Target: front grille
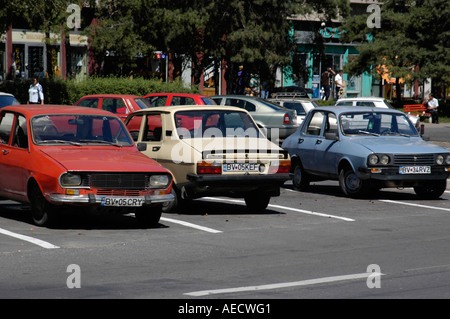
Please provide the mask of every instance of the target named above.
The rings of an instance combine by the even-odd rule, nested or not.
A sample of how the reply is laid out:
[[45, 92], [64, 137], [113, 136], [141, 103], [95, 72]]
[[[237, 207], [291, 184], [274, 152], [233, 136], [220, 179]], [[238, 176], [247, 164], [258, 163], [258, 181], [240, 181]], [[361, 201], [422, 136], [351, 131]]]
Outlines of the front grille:
[[102, 190], [97, 190], [97, 195], [106, 196], [139, 196], [140, 194], [140, 192], [136, 190], [106, 190], [100, 189]]
[[394, 158], [394, 164], [399, 165], [432, 165], [435, 163], [434, 156], [433, 154], [424, 154], [422, 155], [395, 155]]
[[143, 174], [117, 173], [111, 173], [109, 174], [92, 174], [90, 179], [91, 187], [99, 189], [120, 190], [128, 189], [129, 190], [143, 190], [147, 188], [148, 184], [148, 180], [147, 175]]

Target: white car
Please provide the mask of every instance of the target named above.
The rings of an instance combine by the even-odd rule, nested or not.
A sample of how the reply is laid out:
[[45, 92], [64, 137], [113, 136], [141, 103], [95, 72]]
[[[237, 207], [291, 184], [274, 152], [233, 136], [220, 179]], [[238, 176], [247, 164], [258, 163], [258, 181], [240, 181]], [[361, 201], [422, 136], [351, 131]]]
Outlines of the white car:
[[8, 93], [0, 92], [0, 108], [2, 108], [11, 105], [16, 105], [20, 104], [16, 98], [12, 94]]
[[[383, 108], [394, 109], [386, 99], [379, 97], [356, 97], [352, 98], [341, 98], [336, 101], [335, 106], [357, 106], [372, 107]], [[418, 116], [407, 114], [408, 117], [415, 127], [418, 132], [420, 132], [420, 119]]]
[[288, 97], [278, 97], [269, 99], [267, 99], [271, 102], [282, 106], [288, 109], [294, 109], [297, 113], [297, 124], [301, 124], [305, 117], [308, 112], [318, 106], [317, 102], [308, 98]]

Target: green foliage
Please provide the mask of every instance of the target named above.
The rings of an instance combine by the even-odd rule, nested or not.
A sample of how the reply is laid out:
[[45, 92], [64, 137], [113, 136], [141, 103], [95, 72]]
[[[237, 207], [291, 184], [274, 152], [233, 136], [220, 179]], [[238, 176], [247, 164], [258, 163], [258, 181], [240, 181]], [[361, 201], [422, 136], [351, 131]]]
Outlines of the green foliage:
[[[161, 92], [174, 92], [199, 93], [198, 88], [187, 88], [177, 82], [171, 83], [167, 83], [156, 80], [148, 80], [141, 78], [136, 78], [132, 79], [113, 77], [103, 78], [93, 77], [84, 81], [49, 79], [41, 79], [39, 83], [43, 86], [45, 101], [46, 104], [56, 104], [69, 105], [73, 104], [85, 95], [96, 94], [128, 94], [141, 96], [152, 93]], [[5, 81], [0, 83], [0, 91], [11, 93], [23, 104], [27, 103], [28, 97], [28, 90], [32, 80], [15, 80], [13, 81]]]

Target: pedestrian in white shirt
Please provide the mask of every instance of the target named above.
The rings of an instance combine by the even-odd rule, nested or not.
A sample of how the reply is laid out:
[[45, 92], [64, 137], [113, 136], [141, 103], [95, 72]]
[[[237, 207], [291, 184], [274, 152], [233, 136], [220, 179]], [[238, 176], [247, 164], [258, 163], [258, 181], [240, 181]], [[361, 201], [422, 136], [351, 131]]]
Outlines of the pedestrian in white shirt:
[[432, 94], [429, 94], [429, 98], [428, 99], [425, 103], [427, 104], [427, 107], [431, 114], [432, 122], [433, 123], [439, 124], [438, 111], [439, 104], [437, 99], [432, 96]]
[[38, 81], [38, 77], [34, 75], [33, 79], [33, 83], [30, 85], [29, 92], [29, 97], [28, 104], [44, 104], [44, 98], [43, 89], [41, 85]]
[[336, 74], [334, 81], [335, 81], [336, 87], [336, 99], [343, 96], [345, 87], [346, 85], [343, 78], [343, 70], [339, 70], [338, 74]]

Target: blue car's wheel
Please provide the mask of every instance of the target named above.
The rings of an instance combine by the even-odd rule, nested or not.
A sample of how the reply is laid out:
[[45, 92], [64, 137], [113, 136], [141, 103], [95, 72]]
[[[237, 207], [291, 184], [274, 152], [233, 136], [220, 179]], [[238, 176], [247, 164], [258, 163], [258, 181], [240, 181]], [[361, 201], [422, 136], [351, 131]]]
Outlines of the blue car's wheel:
[[309, 176], [308, 175], [304, 170], [301, 164], [299, 163], [295, 166], [293, 174], [293, 184], [294, 188], [300, 191], [306, 191], [309, 186], [310, 182]]
[[366, 194], [368, 187], [368, 181], [361, 180], [352, 169], [341, 169], [339, 176], [339, 185], [343, 193], [347, 196], [357, 198], [362, 196]]

